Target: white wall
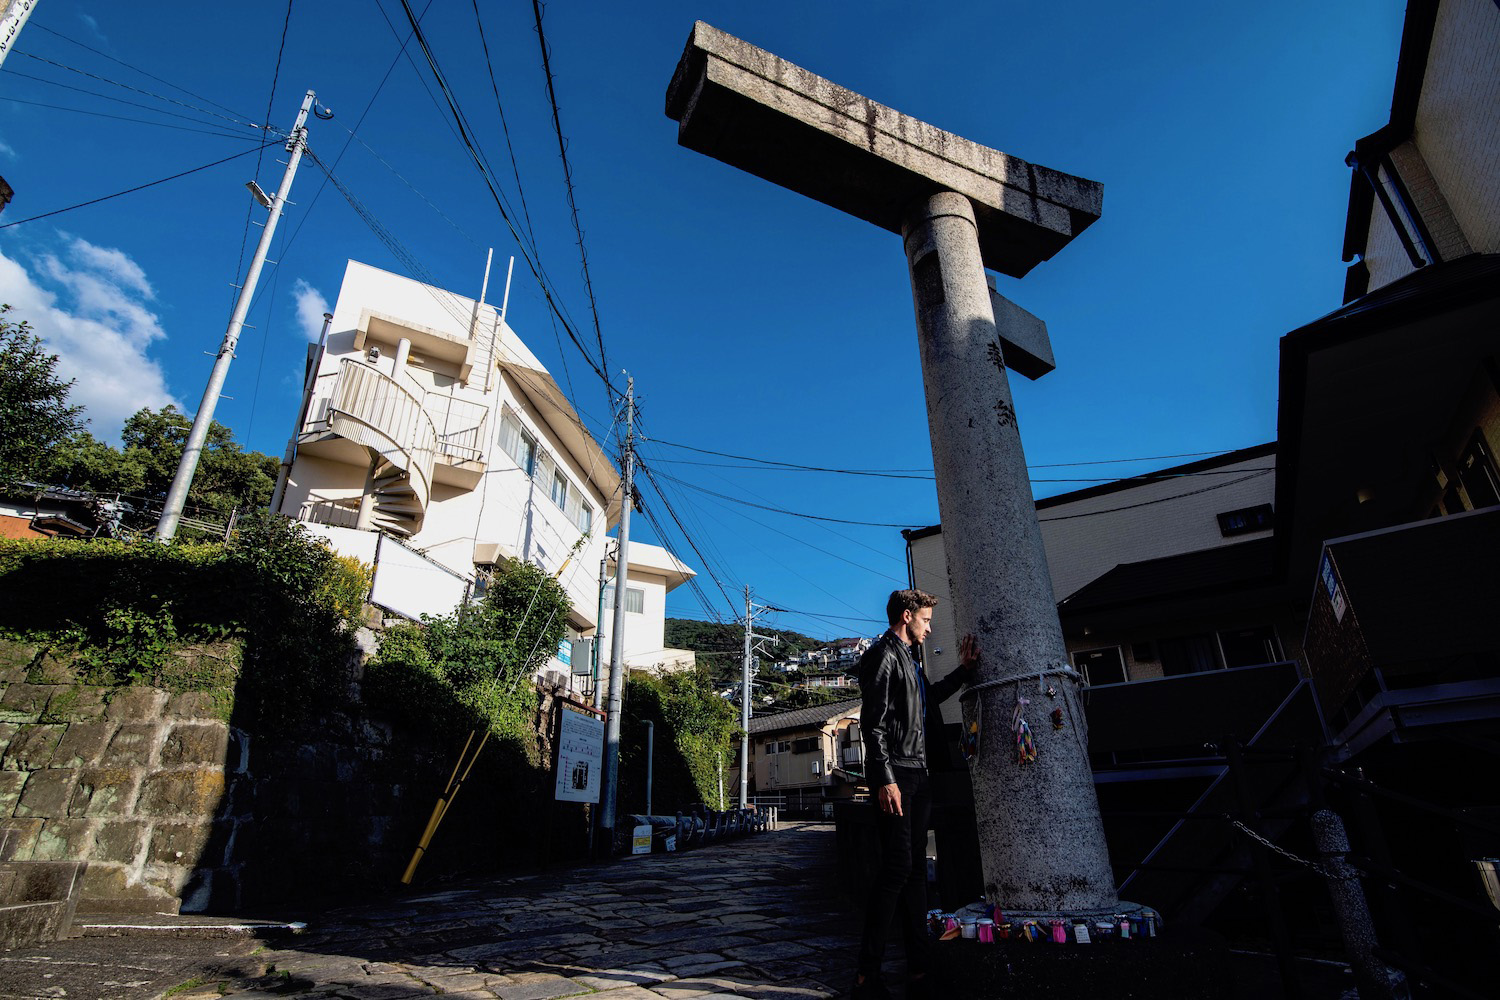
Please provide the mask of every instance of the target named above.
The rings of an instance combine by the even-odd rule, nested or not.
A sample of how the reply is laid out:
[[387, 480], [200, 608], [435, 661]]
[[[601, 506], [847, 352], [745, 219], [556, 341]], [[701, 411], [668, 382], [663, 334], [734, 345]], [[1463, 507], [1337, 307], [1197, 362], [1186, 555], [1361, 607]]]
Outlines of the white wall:
[[[1118, 565], [1243, 542], [1270, 534], [1270, 529], [1226, 537], [1221, 533], [1217, 514], [1273, 502], [1275, 481], [1273, 454], [1222, 465], [1205, 475], [1159, 480], [1038, 510], [1056, 600], [1065, 598]], [[914, 540], [910, 547], [915, 586], [940, 598], [934, 611], [932, 632], [923, 649], [930, 676], [940, 678], [956, 667], [958, 647], [941, 532]], [[943, 707], [944, 721], [959, 722], [958, 700], [954, 698]]]

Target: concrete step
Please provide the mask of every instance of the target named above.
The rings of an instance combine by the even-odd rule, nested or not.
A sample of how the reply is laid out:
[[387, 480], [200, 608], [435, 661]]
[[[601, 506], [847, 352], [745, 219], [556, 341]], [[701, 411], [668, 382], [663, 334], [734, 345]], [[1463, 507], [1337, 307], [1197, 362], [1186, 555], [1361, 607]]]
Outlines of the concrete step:
[[111, 937], [145, 937], [175, 939], [275, 938], [298, 934], [306, 929], [306, 924], [299, 921], [214, 916], [199, 914], [135, 914], [93, 913], [76, 915], [73, 921], [73, 935], [88, 938]]

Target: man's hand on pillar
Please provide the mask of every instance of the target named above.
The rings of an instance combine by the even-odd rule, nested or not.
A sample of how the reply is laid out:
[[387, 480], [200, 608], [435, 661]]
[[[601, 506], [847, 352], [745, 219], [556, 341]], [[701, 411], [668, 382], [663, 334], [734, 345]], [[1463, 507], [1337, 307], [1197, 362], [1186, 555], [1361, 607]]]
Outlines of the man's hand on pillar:
[[892, 815], [899, 816], [903, 815], [900, 790], [897, 784], [892, 783], [880, 787], [877, 791], [877, 804], [881, 811]]
[[967, 674], [970, 682], [981, 661], [981, 656], [976, 636], [972, 632], [965, 635], [961, 641], [959, 654], [960, 658], [960, 666]]

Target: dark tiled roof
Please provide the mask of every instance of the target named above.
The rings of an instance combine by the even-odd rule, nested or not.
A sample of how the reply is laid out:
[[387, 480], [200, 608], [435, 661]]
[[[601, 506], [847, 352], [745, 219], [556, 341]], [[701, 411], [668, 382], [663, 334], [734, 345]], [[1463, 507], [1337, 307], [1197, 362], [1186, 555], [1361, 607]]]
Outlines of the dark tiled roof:
[[859, 698], [770, 715], [751, 718], [750, 734], [771, 733], [816, 726], [820, 726], [830, 720], [858, 709], [861, 703]]
[[1186, 594], [1200, 594], [1266, 579], [1272, 569], [1273, 539], [1269, 536], [1235, 544], [1205, 549], [1144, 561], [1117, 565], [1061, 602], [1058, 610], [1068, 613], [1113, 607], [1129, 603], [1139, 603]]

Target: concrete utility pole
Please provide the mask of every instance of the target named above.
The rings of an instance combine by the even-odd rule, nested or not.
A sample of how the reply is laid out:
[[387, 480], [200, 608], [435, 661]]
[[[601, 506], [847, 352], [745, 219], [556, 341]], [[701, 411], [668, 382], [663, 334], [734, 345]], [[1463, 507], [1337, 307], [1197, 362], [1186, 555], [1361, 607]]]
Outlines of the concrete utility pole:
[[[753, 683], [752, 678], [753, 644], [758, 641], [769, 641], [780, 644], [779, 637], [758, 635], [753, 631], [757, 612], [752, 603], [750, 587], [745, 586], [745, 606], [744, 637], [742, 661], [742, 689], [741, 693], [742, 723], [740, 785], [738, 805], [742, 810], [748, 805], [748, 779], [750, 763], [750, 742], [749, 731], [752, 714]], [[761, 607], [760, 613], [776, 609]]]
[[[979, 755], [971, 764], [986, 896], [1008, 914], [1108, 915], [1119, 908], [1087, 756], [1086, 728], [1076, 674], [1067, 661], [1005, 368], [1036, 378], [1053, 367], [1044, 325], [988, 288], [985, 268], [1018, 277], [1054, 254], [1100, 216], [1102, 186], [989, 149], [878, 104], [698, 21], [667, 92], [666, 113], [679, 123], [679, 143], [900, 234], [908, 257], [957, 634], [976, 633], [984, 656], [979, 676], [966, 692], [965, 715], [980, 725]], [[1036, 760], [1018, 759], [1012, 730], [1018, 708], [1033, 734]], [[1061, 710], [1059, 729], [1048, 720], [1054, 708]]]
[[[174, 537], [228, 371], [272, 240], [306, 144], [306, 120], [315, 102], [315, 91], [308, 90], [285, 147], [290, 156], [278, 191], [266, 204], [269, 215], [244, 283], [241, 287], [230, 321], [190, 431], [156, 531], [156, 541], [169, 543]], [[265, 199], [264, 193], [251, 181], [250, 186], [257, 199]]]
[[22, 29], [36, 7], [38, 0], [0, 0], [0, 66], [4, 62], [6, 57], [12, 50]]
[[623, 682], [625, 673], [623, 658], [624, 622], [629, 551], [629, 527], [633, 498], [633, 378], [628, 378], [625, 414], [627, 432], [622, 463], [623, 469], [621, 515], [615, 578], [606, 731], [600, 812], [600, 824], [608, 833], [607, 850], [613, 850], [613, 835], [618, 796], [618, 765]]

